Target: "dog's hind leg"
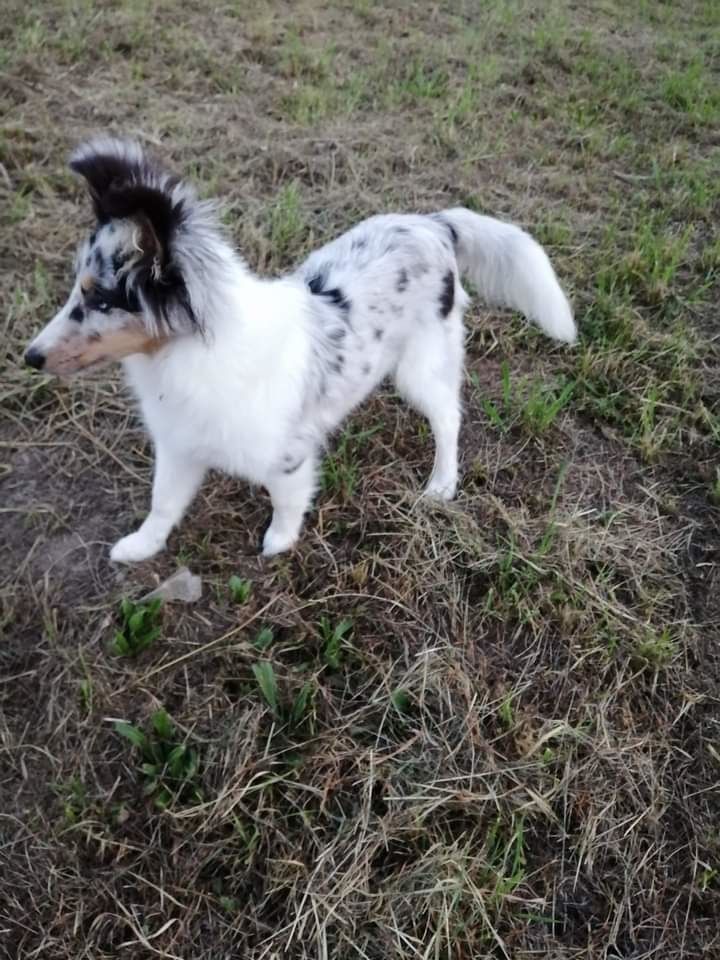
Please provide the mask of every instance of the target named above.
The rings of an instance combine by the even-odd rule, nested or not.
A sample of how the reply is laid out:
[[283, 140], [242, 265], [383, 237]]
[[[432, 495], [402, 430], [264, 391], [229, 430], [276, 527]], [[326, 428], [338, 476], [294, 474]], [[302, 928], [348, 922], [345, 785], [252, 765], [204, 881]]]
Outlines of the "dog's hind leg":
[[463, 355], [461, 314], [457, 309], [443, 321], [433, 318], [433, 326], [423, 325], [408, 343], [402, 355], [395, 374], [395, 381], [398, 391], [414, 408], [427, 417], [435, 440], [435, 458], [433, 470], [424, 495], [447, 500], [452, 499], [456, 493], [458, 478], [458, 439], [460, 424], [460, 391]]
[[112, 561], [130, 563], [147, 559], [163, 549], [168, 536], [172, 529], [181, 519], [203, 480], [206, 467], [195, 461], [182, 458], [159, 445], [156, 452], [151, 511], [139, 529], [118, 541], [111, 550], [110, 557]]
[[315, 489], [316, 475], [315, 454], [310, 454], [297, 466], [286, 471], [274, 473], [265, 480], [265, 485], [270, 495], [273, 509], [272, 521], [264, 535], [262, 552], [264, 556], [271, 556], [289, 550], [297, 540], [301, 529], [304, 516], [310, 506]]

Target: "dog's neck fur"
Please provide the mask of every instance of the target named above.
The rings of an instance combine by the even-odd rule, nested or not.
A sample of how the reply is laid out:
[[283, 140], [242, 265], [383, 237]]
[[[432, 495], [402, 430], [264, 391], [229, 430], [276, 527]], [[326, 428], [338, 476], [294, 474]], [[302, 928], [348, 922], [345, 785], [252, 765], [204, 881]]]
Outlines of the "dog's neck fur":
[[195, 245], [179, 241], [175, 254], [186, 284], [189, 298], [200, 332], [209, 336], [218, 325], [218, 321], [229, 311], [237, 315], [242, 290], [253, 287], [258, 282], [240, 255], [220, 233], [210, 227], [206, 227], [202, 245]]

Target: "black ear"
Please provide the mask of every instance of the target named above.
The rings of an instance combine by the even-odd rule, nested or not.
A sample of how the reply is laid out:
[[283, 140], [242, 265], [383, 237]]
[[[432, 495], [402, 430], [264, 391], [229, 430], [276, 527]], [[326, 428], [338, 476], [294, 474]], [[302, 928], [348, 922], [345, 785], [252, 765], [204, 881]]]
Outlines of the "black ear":
[[112, 219], [132, 219], [139, 227], [138, 239], [143, 255], [162, 264], [168, 261], [172, 233], [183, 218], [183, 199], [173, 200], [173, 194], [178, 180], [158, 170], [147, 158], [140, 147], [135, 143], [103, 138], [89, 143], [79, 148], [70, 160], [70, 168], [86, 180], [97, 218], [102, 223]]
[[93, 201], [97, 202], [108, 190], [112, 184], [127, 183], [138, 179], [144, 158], [140, 149], [133, 144], [123, 145], [116, 141], [104, 141], [96, 144], [90, 143], [80, 148], [72, 157], [69, 164], [71, 170], [83, 177], [86, 181]]
[[148, 186], [141, 183], [113, 183], [96, 204], [100, 219], [131, 219], [139, 226], [138, 240], [143, 256], [157, 260], [163, 265], [169, 260], [172, 235], [183, 218], [183, 204], [182, 199], [174, 203], [172, 195], [173, 181], [164, 183], [163, 188]]
[[132, 256], [127, 270], [126, 285], [138, 298], [149, 325], [156, 331], [171, 331], [175, 329], [202, 329], [194, 312], [183, 271], [176, 256], [175, 233], [193, 218], [194, 191], [155, 165], [137, 144], [102, 136], [82, 146], [71, 157], [70, 168], [86, 180], [98, 220], [103, 223], [113, 220], [127, 220], [133, 225], [132, 243], [139, 256]]

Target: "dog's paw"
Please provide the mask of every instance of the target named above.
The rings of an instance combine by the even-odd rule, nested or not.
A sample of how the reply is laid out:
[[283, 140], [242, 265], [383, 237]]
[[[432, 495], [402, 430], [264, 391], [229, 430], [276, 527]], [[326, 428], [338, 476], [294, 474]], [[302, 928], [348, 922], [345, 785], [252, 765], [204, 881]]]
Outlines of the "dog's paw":
[[129, 563], [139, 562], [153, 556], [164, 548], [164, 542], [153, 541], [139, 531], [123, 538], [114, 545], [110, 552], [110, 558], [112, 562]]
[[296, 537], [290, 537], [285, 533], [275, 531], [271, 525], [264, 534], [262, 545], [262, 555], [265, 557], [271, 557], [289, 550], [293, 547], [296, 541]]
[[423, 492], [423, 497], [436, 500], [449, 501], [455, 497], [457, 489], [457, 479], [445, 480], [438, 480], [432, 477], [427, 486]]

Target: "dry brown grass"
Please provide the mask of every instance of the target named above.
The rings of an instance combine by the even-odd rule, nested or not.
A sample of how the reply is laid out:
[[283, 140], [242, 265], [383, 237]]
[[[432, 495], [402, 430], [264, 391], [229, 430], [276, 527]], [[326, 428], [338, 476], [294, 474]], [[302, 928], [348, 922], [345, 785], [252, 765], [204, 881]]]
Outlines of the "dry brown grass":
[[[275, 3], [5, 2], [0, 28], [0, 288], [4, 314], [0, 434], [4, 558], [0, 588], [0, 954], [9, 958], [429, 958], [694, 958], [720, 956], [719, 551], [718, 176], [718, 10], [712, 3], [666, 4], [473, 4]], [[428, 509], [413, 500], [432, 458], [425, 425], [387, 395], [371, 401], [331, 452], [322, 493], [298, 550], [270, 564], [254, 551], [269, 510], [265, 495], [224, 477], [208, 483], [164, 556], [126, 572], [109, 566], [107, 548], [148, 506], [151, 453], [116, 378], [63, 384], [29, 375], [19, 365], [23, 344], [63, 297], [73, 248], [90, 214], [63, 161], [76, 140], [102, 128], [138, 135], [225, 204], [228, 225], [251, 263], [265, 273], [284, 269], [308, 249], [363, 216], [385, 209], [429, 209], [464, 202], [527, 224], [546, 242], [577, 306], [582, 342], [575, 351], [556, 350], [517, 320], [474, 309], [469, 318], [463, 489], [455, 505]], [[145, 730], [161, 706], [173, 718], [175, 741], [198, 751], [200, 801], [183, 794], [162, 811], [144, 794], [139, 756], [112, 725], [121, 718]], [[163, 609], [160, 639], [134, 660], [111, 654], [120, 598], [137, 598], [184, 561], [205, 578], [202, 601]], [[269, 706], [252, 667], [271, 664], [278, 705]], [[573, 382], [573, 398], [546, 424], [548, 397]], [[227, 587], [232, 574], [253, 581], [249, 600], [238, 606]], [[334, 648], [328, 637], [345, 618], [353, 623]]]

